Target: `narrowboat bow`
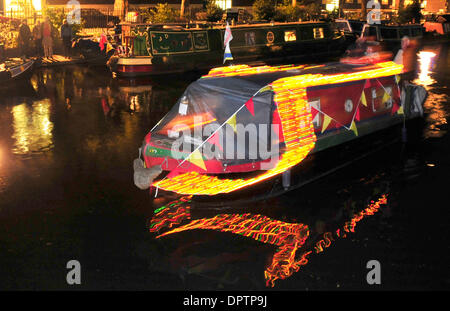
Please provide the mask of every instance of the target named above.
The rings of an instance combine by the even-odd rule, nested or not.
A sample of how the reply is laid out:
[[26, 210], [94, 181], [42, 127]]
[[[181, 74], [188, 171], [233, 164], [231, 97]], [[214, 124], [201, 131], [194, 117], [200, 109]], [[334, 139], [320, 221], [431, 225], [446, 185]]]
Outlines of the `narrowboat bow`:
[[173, 108], [168, 113], [147, 135], [140, 150], [141, 159], [134, 160], [135, 184], [143, 190], [152, 185], [157, 188], [182, 194], [197, 195], [212, 195], [228, 193], [253, 185], [288, 171], [300, 163], [310, 154], [348, 142], [358, 137], [367, 135], [421, 115], [425, 94], [423, 89], [416, 89], [419, 100], [405, 101], [399, 82], [403, 66], [390, 61], [364, 65], [341, 62], [315, 66], [269, 66], [253, 67], [242, 65], [216, 68], [189, 86]]
[[31, 59], [24, 60], [20, 58], [11, 58], [6, 60], [0, 64], [0, 87], [6, 87], [13, 81], [27, 77], [32, 71], [34, 66], [35, 60]]

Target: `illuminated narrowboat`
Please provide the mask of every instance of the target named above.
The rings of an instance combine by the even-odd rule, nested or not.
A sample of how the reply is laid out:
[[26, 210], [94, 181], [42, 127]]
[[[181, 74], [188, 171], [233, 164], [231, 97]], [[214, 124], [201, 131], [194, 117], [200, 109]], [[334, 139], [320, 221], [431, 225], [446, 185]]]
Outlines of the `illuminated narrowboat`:
[[[122, 44], [117, 49], [117, 55], [109, 60], [108, 65], [113, 73], [118, 76], [129, 77], [184, 72], [198, 70], [208, 70], [223, 64], [224, 48], [223, 42], [225, 26], [215, 26], [211, 28], [203, 28], [198, 25], [190, 28], [178, 25], [137, 25], [122, 25]], [[252, 62], [263, 62], [267, 64], [291, 63], [300, 58], [309, 57], [321, 57], [340, 56], [345, 50], [345, 40], [343, 35], [333, 29], [330, 24], [323, 22], [297, 22], [294, 23], [241, 24], [231, 27], [233, 39], [229, 42], [234, 64], [240, 64]]]
[[421, 93], [420, 100], [405, 100], [399, 84], [402, 66], [391, 61], [362, 64], [355, 64], [343, 61], [315, 66], [300, 65], [254, 67], [243, 65], [215, 68], [198, 80], [190, 84], [176, 104], [147, 135], [140, 149], [141, 159], [134, 160], [135, 184], [143, 190], [151, 185], [158, 189], [191, 195], [212, 195], [228, 193], [251, 186], [289, 171], [312, 154], [388, 128], [405, 120], [421, 116], [425, 94]]

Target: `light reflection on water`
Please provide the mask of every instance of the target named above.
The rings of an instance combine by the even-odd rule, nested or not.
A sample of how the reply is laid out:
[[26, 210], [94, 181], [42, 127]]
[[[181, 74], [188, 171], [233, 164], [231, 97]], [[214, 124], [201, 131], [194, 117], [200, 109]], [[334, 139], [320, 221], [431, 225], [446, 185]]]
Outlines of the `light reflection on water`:
[[430, 75], [433, 63], [433, 59], [436, 55], [437, 54], [431, 51], [420, 51], [418, 54], [418, 58], [419, 68], [417, 80], [413, 81], [417, 84], [423, 85], [424, 86], [428, 86], [436, 82], [437, 81], [430, 76], [432, 75]]
[[26, 103], [14, 106], [11, 110], [11, 113], [13, 117], [13, 126], [14, 132], [12, 136], [15, 140], [15, 141], [12, 151], [15, 154], [24, 154], [47, 151], [51, 149], [53, 145], [53, 135], [52, 137], [53, 124], [50, 120], [51, 103], [48, 98], [38, 101], [36, 101], [30, 105]]
[[417, 77], [413, 82], [413, 83], [424, 86], [428, 93], [427, 101], [424, 104], [424, 110], [426, 113], [426, 123], [427, 125], [424, 131], [424, 137], [429, 138], [433, 137], [436, 138], [441, 137], [448, 132], [443, 128], [447, 123], [448, 111], [446, 111], [445, 106], [448, 102], [448, 95], [435, 88], [445, 88], [445, 85], [436, 85], [436, 79], [432, 76], [435, 72], [437, 64], [437, 60], [441, 55], [441, 46], [432, 49], [428, 47], [418, 53], [418, 66]]
[[[132, 184], [131, 163], [145, 134], [170, 109], [189, 82], [184, 77], [170, 82], [131, 84], [112, 83], [105, 75], [77, 66], [74, 70], [51, 70], [34, 74], [31, 84], [37, 95], [29, 96], [27, 101], [22, 100], [22, 94], [9, 101], [7, 96], [1, 95], [5, 105], [0, 106], [1, 129], [0, 146], [0, 168], [8, 172], [0, 174], [0, 191], [8, 195], [11, 209], [25, 211], [30, 203], [16, 199], [30, 191], [23, 181], [12, 184], [10, 176], [26, 177], [28, 182], [30, 174], [22, 155], [31, 155], [35, 161], [43, 153], [54, 153], [57, 160], [46, 164], [54, 179], [42, 168], [49, 159], [43, 158], [36, 166], [35, 186], [45, 185], [35, 191], [36, 195], [49, 198], [52, 207], [59, 210], [60, 215], [70, 218], [75, 209], [83, 217], [64, 221], [56, 220], [60, 225], [29, 228], [45, 236], [44, 230], [50, 238], [68, 244], [68, 248], [78, 248], [92, 255], [86, 262], [102, 268], [106, 261], [126, 267], [122, 262], [136, 259], [135, 250], [140, 247], [134, 236], [143, 231], [144, 212], [135, 217], [139, 207], [147, 212], [151, 209], [148, 196], [142, 201], [137, 200], [138, 193]], [[273, 257], [275, 249], [234, 235], [193, 232], [168, 237], [158, 242], [164, 243], [164, 249], [156, 242], [142, 238], [142, 244], [150, 249], [149, 253], [141, 252], [146, 265], [123, 275], [118, 272], [115, 276], [123, 278], [135, 278], [133, 273], [156, 279], [168, 275], [181, 275], [189, 281], [201, 276], [203, 281], [193, 284], [190, 288], [210, 287], [208, 282], [220, 284], [229, 282], [231, 287], [260, 288], [264, 285], [263, 272]], [[359, 209], [367, 206], [367, 200], [376, 198], [382, 191], [390, 192], [383, 185], [391, 180], [389, 174], [369, 183], [370, 176], [364, 167], [362, 171], [368, 184], [363, 186], [346, 175], [332, 182], [324, 182], [319, 193], [317, 189], [284, 195], [268, 202], [245, 207], [244, 212], [249, 211], [286, 222], [308, 224], [311, 229], [310, 241], [320, 241], [326, 232], [334, 232]], [[425, 137], [445, 136], [448, 113], [448, 97], [442, 77], [436, 76], [437, 64], [441, 50], [425, 50], [436, 54], [420, 53], [418, 78], [414, 82], [425, 86], [430, 94], [424, 108], [427, 114]], [[42, 252], [40, 244], [33, 244], [18, 230], [15, 234], [22, 239], [17, 245], [24, 245], [50, 262], [52, 267], [59, 267], [61, 257]], [[158, 279], [154, 284], [149, 284], [147, 290], [156, 284], [172, 288], [177, 281], [164, 283]], [[214, 216], [198, 210], [192, 209], [193, 218]], [[40, 217], [48, 207], [43, 202], [35, 205], [41, 212], [32, 217]], [[385, 167], [379, 168], [376, 160], [368, 165], [376, 171], [389, 172]], [[23, 285], [25, 279], [34, 279], [30, 272], [16, 282]], [[111, 284], [93, 280], [100, 289]], [[61, 230], [68, 223], [78, 230]], [[12, 164], [25, 163], [16, 167], [5, 162], [8, 158]], [[14, 163], [11, 159], [11, 152], [18, 158]], [[304, 246], [314, 249], [315, 243]], [[108, 269], [105, 279], [111, 278]], [[71, 181], [74, 176], [82, 181]], [[326, 271], [327, 267], [323, 266], [318, 269]], [[319, 199], [325, 192], [327, 198]], [[302, 281], [299, 273], [294, 276]], [[389, 209], [383, 207], [381, 214]], [[9, 209], [5, 204], [0, 209]], [[60, 170], [61, 176], [53, 172]], [[394, 195], [391, 202], [398, 200]]]

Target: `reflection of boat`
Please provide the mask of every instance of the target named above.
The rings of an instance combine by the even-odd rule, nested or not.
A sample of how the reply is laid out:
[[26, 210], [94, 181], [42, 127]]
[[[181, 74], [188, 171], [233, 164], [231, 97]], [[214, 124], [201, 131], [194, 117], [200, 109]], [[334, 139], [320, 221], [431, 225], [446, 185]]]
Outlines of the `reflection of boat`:
[[[336, 146], [400, 123], [404, 120], [420, 116], [423, 102], [410, 100], [401, 101], [398, 75], [402, 72], [402, 66], [390, 61], [372, 64], [360, 65], [337, 63], [315, 66], [250, 67], [243, 65], [217, 68], [188, 87], [175, 106], [151, 131], [146, 137], [141, 149], [147, 170], [135, 162], [135, 176], [141, 176], [147, 171], [153, 179], [160, 169], [171, 172], [153, 183], [156, 188], [184, 194], [209, 195], [232, 192], [262, 182], [285, 172], [283, 180], [288, 185], [288, 172], [310, 154]], [[142, 188], [151, 184], [138, 183], [146, 178], [138, 179], [137, 185]]]
[[23, 60], [19, 58], [11, 58], [6, 60], [0, 64], [0, 87], [9, 85], [10, 82], [20, 79], [24, 78], [29, 77], [29, 75], [32, 71], [34, 63], [34, 60]]
[[[111, 70], [119, 76], [125, 76], [129, 77], [190, 71], [195, 70], [207, 70], [222, 64], [224, 55], [223, 42], [225, 27], [203, 28], [185, 28], [181, 26], [123, 25], [122, 30], [123, 39], [122, 46], [118, 47], [119, 55], [110, 59], [109, 64]], [[240, 25], [231, 27], [233, 38], [230, 43], [231, 50], [235, 63], [245, 63], [257, 61], [273, 62], [290, 61], [294, 58], [310, 56], [338, 56], [344, 51], [343, 37], [335, 33], [328, 23], [316, 22], [297, 23], [281, 23]]]

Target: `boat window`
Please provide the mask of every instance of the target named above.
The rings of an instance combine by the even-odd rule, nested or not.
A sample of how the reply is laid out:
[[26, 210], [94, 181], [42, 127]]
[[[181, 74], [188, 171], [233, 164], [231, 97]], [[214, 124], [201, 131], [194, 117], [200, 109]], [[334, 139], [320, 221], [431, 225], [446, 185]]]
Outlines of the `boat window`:
[[410, 33], [410, 29], [408, 28], [402, 28], [400, 29], [399, 30], [400, 38], [404, 38], [402, 37], [407, 36], [409, 37], [411, 36]]
[[346, 31], [350, 31], [350, 27], [349, 27], [347, 22], [336, 22], [336, 25], [339, 30]]
[[392, 86], [384, 86], [382, 87], [376, 88], [372, 88], [372, 106], [373, 112], [378, 112], [386, 110], [392, 108]]
[[398, 39], [398, 36], [397, 29], [393, 28], [389, 28], [381, 27], [380, 30], [381, 37], [384, 39]]
[[255, 44], [255, 32], [246, 32], [245, 35], [245, 39], [246, 45], [250, 46], [254, 46]]
[[285, 42], [294, 41], [296, 41], [296, 31], [294, 30], [289, 30], [284, 32], [284, 38]]
[[361, 22], [355, 22], [351, 21], [349, 22], [353, 32], [361, 32], [364, 24]]
[[200, 51], [210, 50], [209, 49], [209, 45], [207, 32], [205, 31], [201, 31], [203, 32], [193, 32], [194, 46], [195, 50]]
[[313, 34], [312, 27], [304, 26], [300, 28], [301, 35], [300, 36], [302, 40], [312, 40], [313, 38]]
[[324, 32], [323, 28], [314, 28], [313, 31], [314, 35], [314, 39], [320, 39], [324, 38]]

